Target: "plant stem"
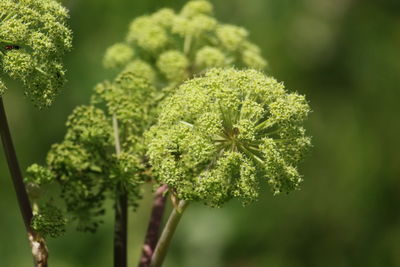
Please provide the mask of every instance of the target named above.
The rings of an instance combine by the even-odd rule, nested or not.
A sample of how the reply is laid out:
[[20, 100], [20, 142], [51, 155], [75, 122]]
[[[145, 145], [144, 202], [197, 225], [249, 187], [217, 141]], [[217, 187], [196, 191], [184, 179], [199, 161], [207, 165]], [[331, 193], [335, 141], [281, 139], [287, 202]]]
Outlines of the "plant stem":
[[[116, 186], [115, 216], [114, 237], [114, 267], [127, 267], [127, 224], [128, 218], [127, 209], [128, 203], [127, 197], [127, 193], [124, 187], [121, 184]], [[114, 114], [113, 119], [113, 126], [115, 142], [115, 151], [118, 156], [121, 152], [121, 148], [119, 136], [118, 122], [116, 117]]]
[[192, 37], [191, 35], [187, 35], [184, 40], [184, 54], [187, 55], [189, 54], [192, 41]]
[[157, 244], [158, 239], [162, 220], [166, 204], [166, 198], [165, 194], [168, 189], [167, 185], [163, 185], [158, 188], [155, 194], [152, 210], [147, 230], [144, 244], [142, 249], [142, 253], [138, 267], [149, 267], [153, 253]]
[[124, 192], [120, 192], [120, 193], [116, 200], [115, 207], [115, 217], [114, 240], [114, 267], [127, 267], [127, 194]]
[[152, 257], [150, 267], [161, 267], [167, 253], [170, 243], [175, 232], [177, 226], [182, 216], [184, 211], [188, 204], [188, 202], [184, 200], [180, 200], [178, 206], [174, 208], [165, 226]]
[[29, 239], [34, 259], [35, 266], [40, 267], [47, 267], [48, 253], [44, 238], [39, 235], [31, 226], [31, 222], [33, 215], [29, 199], [23, 180], [22, 175], [17, 158], [12, 139], [10, 132], [2, 98], [0, 96], [0, 133], [4, 149], [5, 155], [15, 190], [17, 197], [19, 207]]

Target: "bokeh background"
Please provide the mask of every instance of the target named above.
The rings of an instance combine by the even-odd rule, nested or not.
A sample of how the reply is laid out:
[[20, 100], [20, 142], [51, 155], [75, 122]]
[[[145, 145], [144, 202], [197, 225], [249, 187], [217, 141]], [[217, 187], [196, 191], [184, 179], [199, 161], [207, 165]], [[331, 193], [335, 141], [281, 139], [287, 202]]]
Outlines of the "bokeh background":
[[[285, 83], [287, 87], [307, 95], [313, 110], [308, 125], [309, 132], [313, 137], [314, 149], [301, 168], [305, 178], [302, 190], [288, 195], [272, 196], [265, 185], [262, 198], [256, 203], [244, 208], [237, 202], [232, 202], [221, 209], [213, 209], [198, 205], [191, 205], [182, 220], [166, 263], [166, 267], [291, 267], [400, 266], [400, 42], [400, 0], [214, 0], [215, 12], [219, 20], [246, 27], [250, 31], [252, 40], [261, 47], [270, 65], [269, 73]], [[74, 49], [66, 58], [69, 82], [51, 109], [37, 110], [30, 104], [17, 84], [6, 93], [5, 100], [16, 148], [23, 168], [34, 162], [43, 162], [50, 145], [62, 139], [65, 129], [64, 124], [68, 115], [76, 105], [88, 103], [92, 88], [98, 82], [110, 76], [101, 66], [102, 55], [108, 46], [124, 38], [128, 23], [136, 16], [167, 6], [177, 9], [186, 1], [168, 0], [65, 0], [64, 4], [71, 10], [70, 24], [74, 32]], [[108, 211], [105, 222], [96, 234], [78, 233], [71, 227], [63, 238], [49, 240], [50, 264], [55, 267], [112, 266], [112, 212]], [[0, 153], [0, 267], [23, 267], [33, 265], [2, 150]], [[136, 266], [149, 214], [151, 198], [146, 197], [138, 212], [130, 214], [129, 257], [130, 266]]]

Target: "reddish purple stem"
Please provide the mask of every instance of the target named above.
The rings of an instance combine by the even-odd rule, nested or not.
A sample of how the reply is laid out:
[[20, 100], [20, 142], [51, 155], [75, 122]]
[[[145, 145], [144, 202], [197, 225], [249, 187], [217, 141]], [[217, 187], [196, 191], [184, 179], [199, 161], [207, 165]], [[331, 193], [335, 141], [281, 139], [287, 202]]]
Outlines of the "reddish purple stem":
[[166, 200], [165, 193], [168, 189], [167, 185], [163, 185], [156, 190], [154, 201], [149, 223], [146, 234], [145, 241], [143, 246], [142, 253], [140, 260], [139, 267], [149, 267], [150, 265], [151, 259], [158, 241], [162, 219], [164, 212], [166, 204]]

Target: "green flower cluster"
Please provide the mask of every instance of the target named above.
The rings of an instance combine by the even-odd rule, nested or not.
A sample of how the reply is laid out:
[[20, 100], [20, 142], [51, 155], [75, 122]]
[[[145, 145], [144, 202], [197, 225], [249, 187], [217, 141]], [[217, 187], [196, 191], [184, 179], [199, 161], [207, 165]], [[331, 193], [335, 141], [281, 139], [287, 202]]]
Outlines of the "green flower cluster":
[[[144, 155], [143, 145], [135, 140], [136, 136], [140, 134], [147, 125], [139, 125], [140, 118], [146, 116], [149, 107], [145, 105], [147, 99], [152, 97], [153, 88], [149, 82], [145, 79], [134, 75], [130, 72], [124, 72], [116, 78], [115, 82], [105, 82], [97, 86], [90, 106], [78, 106], [69, 117], [66, 124], [67, 132], [63, 141], [53, 145], [47, 156], [46, 166], [32, 165], [28, 170], [28, 176], [26, 180], [32, 188], [39, 187], [56, 182], [61, 187], [61, 196], [65, 202], [66, 209], [70, 215], [69, 221], [77, 221], [79, 230], [94, 231], [102, 220], [97, 217], [104, 214], [106, 197], [115, 197], [116, 192], [126, 192], [131, 206], [136, 207], [140, 194], [139, 186], [147, 177], [144, 171], [144, 163], [139, 155]], [[116, 149], [117, 142], [121, 152]], [[105, 111], [98, 107], [105, 107]]]
[[288, 93], [282, 84], [256, 70], [212, 69], [203, 76], [189, 80], [182, 85], [176, 92], [164, 102], [158, 123], [147, 134], [149, 145], [148, 154], [152, 165], [159, 174], [159, 182], [168, 184], [180, 199], [201, 201], [211, 206], [219, 206], [233, 198], [238, 198], [245, 204], [257, 199], [260, 179], [267, 180], [275, 194], [297, 189], [302, 179], [296, 168], [305, 153], [310, 146], [310, 138], [305, 135], [303, 124], [310, 110], [304, 96], [294, 93]]
[[99, 222], [95, 218], [104, 213], [105, 198], [124, 192], [128, 194], [131, 205], [135, 206], [140, 196], [140, 186], [144, 181], [155, 180], [159, 183], [167, 184], [178, 198], [202, 201], [211, 206], [219, 206], [235, 196], [247, 204], [257, 198], [260, 178], [265, 176], [276, 193], [296, 189], [302, 179], [295, 168], [310, 144], [302, 125], [309, 111], [309, 107], [303, 96], [285, 91], [283, 85], [255, 70], [236, 70], [231, 67], [261, 69], [267, 66], [257, 47], [249, 41], [247, 31], [240, 27], [218, 23], [212, 15], [213, 7], [208, 1], [198, 0], [188, 2], [177, 15], [172, 9], [163, 9], [153, 14], [136, 18], [130, 25], [126, 41], [112, 46], [106, 51], [103, 61], [105, 67], [119, 71], [115, 81], [104, 81], [95, 87], [90, 105], [76, 108], [67, 123], [67, 132], [63, 141], [53, 146], [48, 154], [46, 166], [32, 165], [27, 181], [35, 188], [56, 182], [61, 186], [61, 195], [71, 216], [70, 221], [78, 221], [78, 229], [95, 230]]
[[72, 35], [70, 30], [66, 25], [66, 20], [68, 17], [68, 11], [56, 1], [52, 0], [1, 0], [0, 6], [0, 97], [4, 92], [6, 87], [2, 79], [4, 74], [14, 79], [21, 81], [26, 89], [25, 94], [31, 97], [34, 102], [41, 107], [50, 105], [53, 101], [56, 94], [65, 82], [65, 71], [62, 65], [62, 58], [65, 52], [71, 49]]
[[139, 17], [131, 22], [125, 42], [112, 45], [106, 52], [103, 63], [106, 68], [117, 69], [128, 69], [136, 73], [151, 73], [151, 80], [169, 89], [174, 87], [186, 79], [203, 72], [208, 68], [219, 67], [228, 67], [232, 66], [259, 69], [266, 68], [266, 62], [262, 57], [259, 49], [248, 40], [248, 32], [243, 28], [218, 22], [213, 16], [213, 6], [207, 0], [188, 1], [179, 13], [167, 8], [162, 9], [152, 14]]
[[31, 224], [33, 228], [43, 236], [45, 237], [49, 236], [52, 237], [56, 237], [60, 236], [64, 234], [66, 230], [66, 225], [67, 221], [63, 215], [62, 211], [55, 206], [50, 204], [45, 204], [47, 205], [42, 206], [39, 213], [33, 215], [32, 222]]

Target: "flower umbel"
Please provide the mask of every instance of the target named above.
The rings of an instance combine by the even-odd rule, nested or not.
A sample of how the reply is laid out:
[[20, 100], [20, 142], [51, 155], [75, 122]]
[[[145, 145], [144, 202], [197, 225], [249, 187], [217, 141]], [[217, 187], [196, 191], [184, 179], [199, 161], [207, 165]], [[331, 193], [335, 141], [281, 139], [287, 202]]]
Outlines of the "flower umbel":
[[152, 80], [168, 88], [175, 87], [185, 80], [210, 68], [232, 66], [249, 68], [262, 69], [266, 68], [266, 62], [257, 46], [249, 41], [248, 33], [244, 28], [221, 23], [214, 18], [212, 4], [204, 0], [190, 1], [177, 13], [171, 9], [165, 8], [154, 13], [136, 18], [131, 22], [125, 42], [112, 45], [107, 51], [104, 60], [104, 67], [112, 69], [123, 69], [138, 61], [144, 61], [148, 64], [146, 68], [151, 67], [157, 74]]
[[[65, 71], [62, 65], [62, 58], [66, 51], [71, 50], [72, 34], [70, 30], [66, 25], [68, 14], [67, 10], [54, 0], [2, 0], [0, 3], [0, 71], [13, 79], [21, 81], [26, 89], [25, 94], [29, 96], [38, 106], [47, 106], [52, 103], [56, 94], [65, 82]], [[0, 79], [0, 96], [4, 91], [5, 87], [4, 83]]]
[[167, 99], [162, 108], [158, 123], [147, 134], [149, 145], [148, 154], [152, 164], [158, 173], [160, 182], [168, 184], [181, 199], [202, 201], [211, 206], [219, 206], [232, 198], [239, 198], [244, 204], [257, 199], [259, 182], [264, 179], [270, 183], [273, 193], [288, 192], [297, 189], [302, 179], [296, 168], [305, 153], [310, 146], [310, 138], [305, 135], [303, 124], [310, 110], [304, 96], [286, 91], [282, 83], [255, 70], [214, 69], [207, 72], [204, 77], [195, 78], [186, 82], [177, 90], [176, 94]]

